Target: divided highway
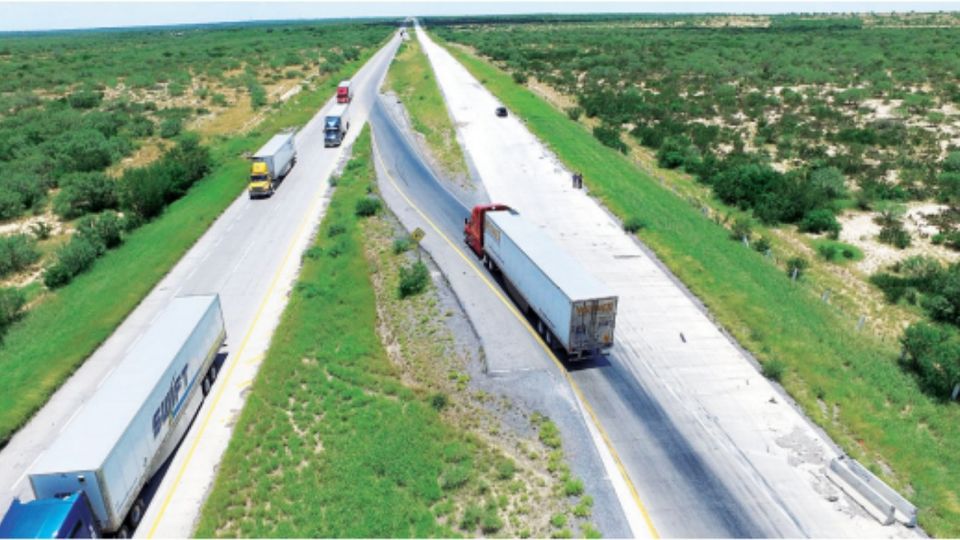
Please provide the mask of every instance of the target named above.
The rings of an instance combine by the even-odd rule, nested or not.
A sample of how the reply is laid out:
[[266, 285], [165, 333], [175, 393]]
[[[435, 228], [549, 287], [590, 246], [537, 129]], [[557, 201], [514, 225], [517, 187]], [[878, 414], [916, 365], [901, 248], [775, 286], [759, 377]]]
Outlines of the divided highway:
[[186, 537], [190, 536], [204, 496], [212, 482], [220, 458], [229, 441], [232, 426], [285, 305], [287, 293], [299, 270], [300, 257], [322, 216], [328, 200], [329, 178], [364, 125], [382, 80], [401, 40], [397, 34], [353, 77], [355, 92], [351, 108], [352, 122], [343, 147], [324, 149], [323, 114], [332, 106], [332, 98], [297, 135], [298, 162], [271, 199], [250, 200], [244, 191], [162, 281], [157, 285], [102, 346], [78, 370], [0, 453], [0, 507], [5, 511], [14, 496], [32, 499], [27, 471], [79, 410], [170, 300], [175, 296], [220, 293], [227, 333], [226, 354], [218, 379], [159, 485], [137, 532], [138, 536]]

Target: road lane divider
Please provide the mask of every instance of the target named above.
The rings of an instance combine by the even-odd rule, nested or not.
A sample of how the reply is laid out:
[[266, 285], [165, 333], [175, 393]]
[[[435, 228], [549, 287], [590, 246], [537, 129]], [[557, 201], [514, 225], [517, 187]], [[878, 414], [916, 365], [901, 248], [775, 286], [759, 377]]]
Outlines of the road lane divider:
[[477, 265], [475, 259], [470, 257], [435, 224], [403, 191], [380, 156], [374, 132], [371, 130], [373, 154], [387, 178], [402, 198], [427, 224], [435, 233], [447, 243], [460, 258], [464, 260], [471, 269], [508, 309], [540, 346], [561, 372], [591, 418], [594, 425], [611, 455], [620, 473], [628, 487], [632, 497], [642, 516], [652, 538], [659, 539], [660, 535], [639, 495], [609, 437], [595, 412], [565, 367], [550, 348], [543, 342], [539, 335], [510, 299], [506, 298], [501, 289], [486, 276]]

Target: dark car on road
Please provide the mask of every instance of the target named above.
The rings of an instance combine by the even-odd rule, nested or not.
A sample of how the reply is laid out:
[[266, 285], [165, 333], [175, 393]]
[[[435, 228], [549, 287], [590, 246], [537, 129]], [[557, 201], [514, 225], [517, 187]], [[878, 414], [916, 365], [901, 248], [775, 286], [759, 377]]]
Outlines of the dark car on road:
[[507, 111], [506, 107], [500, 107], [496, 108], [495, 112], [497, 117], [507, 117]]

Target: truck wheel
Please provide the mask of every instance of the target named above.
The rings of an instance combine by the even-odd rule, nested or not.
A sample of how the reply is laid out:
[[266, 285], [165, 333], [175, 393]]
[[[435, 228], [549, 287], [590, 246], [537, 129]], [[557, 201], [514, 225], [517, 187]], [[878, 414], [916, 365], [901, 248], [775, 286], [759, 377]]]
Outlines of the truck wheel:
[[210, 380], [209, 375], [203, 378], [202, 383], [202, 390], [203, 396], [207, 396], [209, 393], [210, 388], [211, 384]]
[[123, 524], [120, 528], [116, 533], [116, 538], [130, 538], [131, 534], [130, 529], [127, 524]]
[[208, 372], [208, 377], [211, 381], [211, 385], [216, 379], [218, 374], [218, 370], [216, 364], [212, 364]]
[[142, 499], [137, 499], [133, 505], [128, 516], [128, 522], [131, 528], [136, 528], [141, 520], [143, 516], [143, 503]]

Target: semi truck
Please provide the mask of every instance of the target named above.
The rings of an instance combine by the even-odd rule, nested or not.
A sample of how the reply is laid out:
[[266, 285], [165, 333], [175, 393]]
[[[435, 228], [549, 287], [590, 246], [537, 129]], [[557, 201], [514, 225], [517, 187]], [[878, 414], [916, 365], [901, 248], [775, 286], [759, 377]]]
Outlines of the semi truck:
[[325, 118], [324, 129], [324, 141], [325, 147], [338, 147], [342, 142], [350, 126], [349, 117], [349, 104], [338, 104], [333, 107]]
[[337, 89], [336, 93], [337, 103], [349, 103], [352, 101], [353, 93], [351, 83], [352, 82], [348, 80], [344, 80], [339, 83]]
[[219, 295], [178, 296], [161, 313], [122, 358], [113, 371], [27, 472], [35, 499], [26, 503], [16, 498], [0, 524], [0, 537], [49, 537], [63, 533], [89, 536], [112, 535], [127, 537], [136, 528], [146, 508], [140, 493], [178, 446], [217, 375], [216, 357], [226, 337]]
[[296, 162], [297, 156], [295, 146], [295, 133], [292, 129], [275, 135], [250, 158], [252, 162], [250, 180], [248, 192], [251, 199], [264, 196], [272, 196], [277, 185], [290, 171]]
[[465, 219], [465, 242], [491, 272], [502, 279], [505, 288], [521, 310], [533, 323], [547, 344], [568, 360], [575, 361], [589, 358], [612, 347], [618, 298], [609, 288], [589, 273], [549, 237], [508, 206], [500, 204], [474, 206], [469, 218]]

